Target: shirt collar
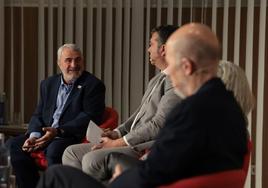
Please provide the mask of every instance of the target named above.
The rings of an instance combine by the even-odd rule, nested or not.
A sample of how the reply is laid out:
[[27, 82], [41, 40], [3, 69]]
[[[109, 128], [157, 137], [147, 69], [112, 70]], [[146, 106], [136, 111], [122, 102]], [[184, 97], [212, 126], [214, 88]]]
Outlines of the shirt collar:
[[166, 75], [167, 75], [167, 68], [162, 71], [160, 72], [162, 73]]
[[63, 79], [63, 76], [61, 76], [61, 85], [68, 86], [66, 87], [70, 86], [74, 86], [73, 85], [76, 80], [76, 79], [73, 80], [69, 83], [71, 84], [66, 84]]
[[66, 84], [63, 79], [62, 75], [61, 78], [61, 88], [64, 88], [65, 92], [68, 93], [72, 90], [74, 83], [76, 80], [76, 79], [71, 81], [71, 83], [70, 84]]

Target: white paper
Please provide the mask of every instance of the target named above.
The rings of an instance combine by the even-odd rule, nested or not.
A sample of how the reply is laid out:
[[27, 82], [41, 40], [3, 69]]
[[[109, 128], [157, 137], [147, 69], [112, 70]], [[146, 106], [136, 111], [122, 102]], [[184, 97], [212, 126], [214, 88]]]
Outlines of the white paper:
[[87, 134], [86, 132], [86, 137], [89, 142], [93, 144], [99, 144], [101, 140], [101, 136], [103, 132], [103, 130], [97, 125], [92, 121], [90, 121], [88, 125]]

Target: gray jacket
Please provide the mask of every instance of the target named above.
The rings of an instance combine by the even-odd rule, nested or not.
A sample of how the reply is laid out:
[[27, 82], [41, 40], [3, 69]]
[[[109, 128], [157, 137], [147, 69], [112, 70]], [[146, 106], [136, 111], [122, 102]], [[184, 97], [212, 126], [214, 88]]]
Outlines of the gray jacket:
[[[174, 107], [178, 104], [181, 100], [174, 92], [171, 82], [164, 73], [158, 73], [155, 77], [151, 79], [146, 90], [141, 103], [137, 110], [122, 124], [117, 128], [121, 135], [121, 136], [125, 136], [125, 140], [132, 146], [134, 146], [149, 141], [154, 140], [156, 136], [164, 125], [167, 115], [171, 110]], [[133, 121], [138, 113], [139, 113], [136, 123], [132, 126]], [[151, 95], [150, 94], [157, 82], [161, 82], [157, 86], [153, 91]]]

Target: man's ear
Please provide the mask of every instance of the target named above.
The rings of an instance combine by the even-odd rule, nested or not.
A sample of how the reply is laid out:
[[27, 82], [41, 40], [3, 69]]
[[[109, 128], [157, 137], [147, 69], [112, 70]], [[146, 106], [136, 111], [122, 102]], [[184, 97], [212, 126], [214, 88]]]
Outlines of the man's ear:
[[185, 58], [185, 57], [181, 59], [182, 67], [183, 70], [185, 74], [186, 75], [188, 76], [193, 74], [194, 70], [194, 66], [191, 60], [187, 58]]
[[164, 44], [159, 47], [159, 51], [162, 57], [165, 57], [166, 53], [165, 45]]

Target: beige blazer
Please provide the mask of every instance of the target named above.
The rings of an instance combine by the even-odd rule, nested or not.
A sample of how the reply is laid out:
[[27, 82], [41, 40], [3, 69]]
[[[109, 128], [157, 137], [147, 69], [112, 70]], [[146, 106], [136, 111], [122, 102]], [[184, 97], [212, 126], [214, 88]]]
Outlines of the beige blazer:
[[[150, 81], [143, 97], [140, 105], [136, 111], [122, 124], [117, 128], [121, 135], [124, 136], [126, 141], [132, 146], [134, 146], [149, 141], [154, 140], [156, 136], [160, 130], [163, 126], [166, 119], [167, 115], [171, 110], [174, 107], [182, 100], [174, 93], [173, 88], [169, 79], [164, 73], [160, 73], [153, 77]], [[157, 83], [158, 82], [157, 87], [153, 91], [152, 95], [150, 95], [151, 91]], [[138, 113], [139, 113], [138, 117], [134, 125], [132, 125], [135, 118]], [[142, 108], [143, 102], [145, 104]]]

